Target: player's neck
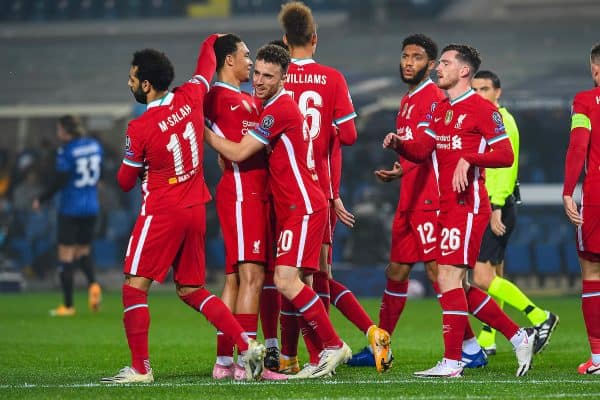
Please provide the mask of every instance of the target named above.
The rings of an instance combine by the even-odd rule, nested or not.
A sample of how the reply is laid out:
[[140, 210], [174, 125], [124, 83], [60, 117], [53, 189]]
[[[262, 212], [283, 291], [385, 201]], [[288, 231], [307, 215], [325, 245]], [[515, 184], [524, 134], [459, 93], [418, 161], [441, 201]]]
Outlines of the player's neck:
[[460, 80], [454, 87], [447, 89], [447, 93], [450, 100], [453, 100], [461, 96], [470, 90], [471, 90], [471, 86], [467, 80], [463, 81], [464, 80]]
[[237, 88], [240, 88], [241, 84], [240, 80], [235, 77], [235, 75], [225, 70], [221, 70], [217, 75], [217, 79], [218, 81], [226, 83]]
[[156, 92], [158, 91], [151, 90], [147, 95], [146, 103], [149, 104], [152, 102], [165, 96], [168, 94], [168, 90], [160, 91]]
[[408, 89], [409, 87], [409, 92], [411, 93], [417, 88], [423, 85], [426, 81], [430, 79], [428, 75], [426, 78], [425, 78], [421, 81], [415, 84], [409, 84]]
[[312, 58], [313, 56], [312, 45], [307, 45], [309, 46], [297, 47], [292, 47], [290, 50], [290, 54], [291, 58], [301, 59], [305, 59]]

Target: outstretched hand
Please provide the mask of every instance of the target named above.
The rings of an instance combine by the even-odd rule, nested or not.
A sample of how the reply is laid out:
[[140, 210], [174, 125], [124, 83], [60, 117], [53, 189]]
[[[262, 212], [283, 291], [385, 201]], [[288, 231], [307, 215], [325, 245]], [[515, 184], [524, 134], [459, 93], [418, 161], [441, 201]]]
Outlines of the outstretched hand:
[[375, 176], [383, 182], [389, 182], [393, 180], [401, 177], [403, 173], [402, 167], [400, 163], [396, 161], [393, 165], [392, 169], [388, 170], [384, 170], [382, 169], [374, 171]]

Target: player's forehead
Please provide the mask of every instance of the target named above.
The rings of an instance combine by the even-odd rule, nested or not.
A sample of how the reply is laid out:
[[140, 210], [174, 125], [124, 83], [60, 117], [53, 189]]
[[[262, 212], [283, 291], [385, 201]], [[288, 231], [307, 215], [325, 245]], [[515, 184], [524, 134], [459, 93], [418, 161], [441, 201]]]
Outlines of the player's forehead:
[[471, 86], [475, 89], [489, 89], [493, 87], [491, 79], [485, 78], [473, 78], [471, 82]]
[[402, 48], [402, 54], [407, 55], [420, 55], [427, 56], [426, 50], [422, 47], [416, 44], [408, 44]]
[[458, 53], [456, 50], [448, 50], [441, 54], [439, 61], [441, 62], [448, 63], [457, 63], [458, 61], [457, 57]]
[[261, 59], [257, 59], [255, 65], [255, 71], [263, 75], [267, 75], [278, 76], [281, 72], [281, 68], [279, 64], [272, 63]]
[[137, 76], [138, 66], [134, 65], [132, 65], [129, 70], [129, 77], [133, 80], [137, 79]]
[[245, 42], [242, 41], [237, 43], [237, 51], [242, 53], [244, 54], [249, 53], [249, 50]]

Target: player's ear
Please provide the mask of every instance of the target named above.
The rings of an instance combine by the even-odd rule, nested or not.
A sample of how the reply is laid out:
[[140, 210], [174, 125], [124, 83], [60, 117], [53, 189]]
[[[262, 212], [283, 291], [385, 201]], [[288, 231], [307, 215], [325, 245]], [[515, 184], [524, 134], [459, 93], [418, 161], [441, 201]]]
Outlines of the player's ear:
[[496, 89], [496, 100], [497, 102], [500, 98], [502, 94], [502, 90], [503, 89], [500, 88]]
[[285, 44], [285, 45], [289, 47], [288, 38], [287, 40], [287, 36], [285, 33], [282, 38], [282, 39]]
[[151, 83], [147, 80], [145, 80], [141, 82], [141, 87], [144, 92], [147, 93], [151, 91], [152, 87]]
[[234, 62], [234, 58], [233, 54], [229, 54], [225, 56], [225, 61], [229, 67], [233, 66]]

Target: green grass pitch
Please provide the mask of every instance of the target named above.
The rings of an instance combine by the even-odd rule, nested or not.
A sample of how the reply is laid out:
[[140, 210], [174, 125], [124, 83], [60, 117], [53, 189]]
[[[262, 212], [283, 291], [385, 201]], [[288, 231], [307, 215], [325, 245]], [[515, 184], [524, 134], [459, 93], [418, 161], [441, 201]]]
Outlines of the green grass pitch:
[[[449, 380], [427, 380], [412, 378], [412, 372], [430, 367], [441, 358], [442, 350], [440, 309], [435, 299], [409, 300], [393, 337], [392, 346], [396, 359], [390, 371], [381, 375], [371, 368], [339, 367], [335, 378], [277, 383], [265, 382], [236, 383], [212, 381], [211, 376], [215, 355], [215, 331], [203, 317], [180, 302], [174, 293], [155, 291], [150, 294], [151, 329], [150, 334], [150, 354], [156, 382], [152, 385], [117, 387], [100, 385], [99, 377], [111, 375], [130, 362], [122, 325], [122, 309], [119, 292], [105, 292], [103, 311], [95, 315], [87, 311], [85, 293], [77, 293], [78, 315], [72, 318], [50, 318], [47, 310], [55, 305], [59, 297], [59, 293], [28, 293], [12, 295], [0, 295], [0, 399], [80, 398], [133, 399], [264, 399], [363, 398], [400, 399], [409, 398], [432, 399], [543, 399], [600, 398], [600, 376], [579, 376], [576, 367], [590, 356], [578, 297], [537, 298], [538, 303], [560, 315], [561, 321], [547, 349], [534, 359], [534, 367], [525, 378], [515, 378], [516, 362], [509, 344], [501, 335], [498, 339], [498, 355], [491, 357], [489, 365], [484, 369], [466, 371], [463, 379]], [[365, 345], [365, 337], [336, 311], [331, 311], [334, 323], [344, 340], [357, 352]], [[378, 299], [364, 299], [363, 303], [372, 317], [377, 315]], [[521, 324], [527, 324], [523, 316], [509, 309], [509, 313]], [[306, 354], [301, 347], [300, 358], [306, 361]], [[479, 329], [479, 323], [473, 323], [474, 328]]]

